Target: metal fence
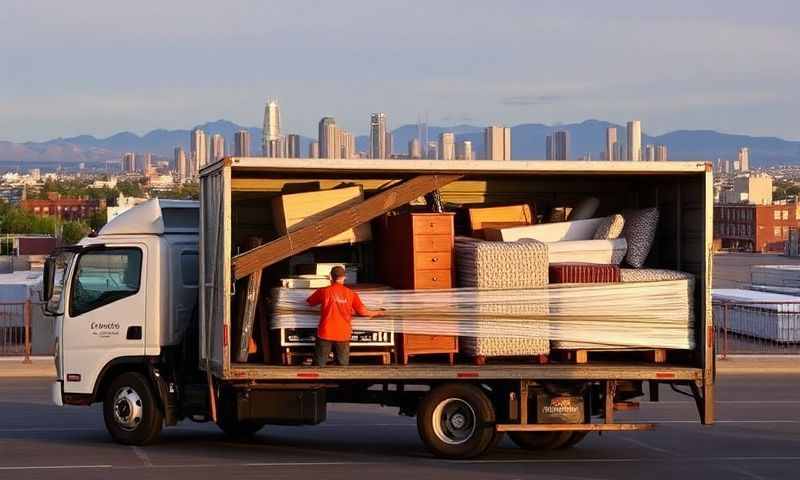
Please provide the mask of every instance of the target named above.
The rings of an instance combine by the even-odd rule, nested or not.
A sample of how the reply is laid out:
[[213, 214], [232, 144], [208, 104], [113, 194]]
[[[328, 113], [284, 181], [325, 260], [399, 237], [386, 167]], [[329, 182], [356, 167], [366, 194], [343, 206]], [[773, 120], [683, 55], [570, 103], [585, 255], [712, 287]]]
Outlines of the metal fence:
[[33, 317], [32, 313], [34, 308], [39, 307], [30, 301], [24, 302], [0, 302], [0, 356], [23, 356], [26, 362], [30, 361], [32, 351], [33, 329], [32, 321]]
[[717, 354], [724, 358], [729, 354], [800, 354], [800, 301], [792, 302], [782, 301], [778, 302], [758, 301], [737, 302], [729, 301], [713, 301], [713, 318], [715, 329], [715, 344]]

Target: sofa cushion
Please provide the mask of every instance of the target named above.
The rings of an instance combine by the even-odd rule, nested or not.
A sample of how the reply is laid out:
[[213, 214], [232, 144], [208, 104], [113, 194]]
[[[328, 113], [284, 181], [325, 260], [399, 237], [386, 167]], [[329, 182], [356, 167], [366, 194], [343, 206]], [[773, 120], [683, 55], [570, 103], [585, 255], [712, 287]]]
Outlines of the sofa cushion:
[[618, 213], [604, 218], [603, 218], [594, 233], [593, 239], [598, 240], [615, 239], [619, 237], [624, 227], [624, 217]]
[[583, 199], [573, 208], [568, 217], [568, 221], [584, 220], [593, 218], [599, 206], [599, 200], [595, 197], [587, 197]]
[[626, 263], [635, 268], [641, 268], [645, 262], [652, 246], [654, 240], [659, 218], [659, 212], [656, 207], [637, 210], [629, 210], [623, 211], [624, 225], [621, 235], [627, 240], [628, 246], [627, 253], [625, 257]]
[[[620, 264], [625, 256], [627, 244], [624, 238], [620, 238], [612, 240], [586, 240], [564, 241], [548, 243], [548, 263], [572, 263], [577, 262], [601, 264]], [[520, 242], [524, 242], [528, 240], [520, 240]]]
[[498, 229], [487, 228], [483, 230], [487, 240], [510, 242], [526, 239], [531, 240], [536, 240], [547, 243], [558, 242], [568, 240], [591, 240], [602, 218], [594, 218], [592, 219], [526, 226], [513, 227]]

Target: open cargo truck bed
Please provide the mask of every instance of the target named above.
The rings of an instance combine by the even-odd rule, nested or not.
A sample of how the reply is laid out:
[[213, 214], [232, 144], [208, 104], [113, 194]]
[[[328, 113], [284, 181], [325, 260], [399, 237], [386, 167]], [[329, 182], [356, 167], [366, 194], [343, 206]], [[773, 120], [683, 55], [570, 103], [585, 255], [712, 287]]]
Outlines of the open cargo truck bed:
[[[644, 380], [656, 383], [675, 383], [690, 386], [697, 402], [702, 423], [713, 423], [714, 360], [711, 311], [712, 174], [708, 163], [686, 162], [465, 161], [226, 158], [205, 167], [201, 173], [201, 203], [200, 272], [201, 366], [217, 381], [283, 385], [365, 383], [433, 384], [444, 381], [520, 381], [521, 389], [538, 380], [581, 380], [602, 382], [608, 389], [617, 380]], [[422, 176], [448, 179], [440, 189], [443, 201], [462, 204], [510, 204], [521, 200], [555, 204], [589, 195], [599, 198], [605, 216], [629, 208], [658, 207], [661, 212], [657, 234], [646, 266], [691, 272], [696, 278], [694, 305], [695, 349], [661, 364], [615, 361], [581, 364], [559, 363], [505, 363], [481, 365], [416, 363], [409, 365], [354, 365], [343, 367], [286, 366], [257, 363], [238, 363], [232, 360], [234, 322], [232, 305], [236, 279], [246, 275], [234, 271], [233, 258], [243, 253], [248, 235], [264, 236], [263, 224], [270, 221], [270, 201], [276, 196], [310, 184], [321, 190], [346, 185], [362, 185], [367, 199], [392, 187]]]

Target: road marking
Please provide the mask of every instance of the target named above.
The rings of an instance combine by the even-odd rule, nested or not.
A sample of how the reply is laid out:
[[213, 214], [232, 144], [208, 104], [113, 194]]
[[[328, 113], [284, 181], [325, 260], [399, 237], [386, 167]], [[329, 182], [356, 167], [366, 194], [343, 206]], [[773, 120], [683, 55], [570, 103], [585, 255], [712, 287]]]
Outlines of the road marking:
[[[608, 463], [670, 463], [678, 459], [682, 462], [735, 462], [739, 463], [752, 462], [800, 461], [800, 456], [738, 457], [690, 457], [671, 456], [655, 458], [651, 457], [595, 458], [549, 459], [543, 458], [454, 460], [419, 459], [414, 460], [414, 464], [427, 464], [432, 465], [451, 464], [575, 464]], [[233, 468], [274, 467], [354, 466], [375, 465], [392, 465], [392, 462], [380, 461], [335, 461], [303, 462], [292, 461], [288, 462], [261, 462], [196, 464], [132, 465], [119, 466], [105, 465], [14, 466], [0, 467], [0, 471], [31, 470], [84, 469], [105, 469], [110, 468], [124, 470], [159, 469]]]
[[645, 449], [658, 453], [666, 455], [673, 455], [673, 453], [665, 449], [653, 446], [631, 436], [619, 436], [622, 440], [633, 444]]
[[46, 470], [69, 469], [96, 469], [113, 468], [113, 466], [105, 464], [103, 465], [66, 465], [44, 466], [0, 466], [0, 471], [30, 470]]

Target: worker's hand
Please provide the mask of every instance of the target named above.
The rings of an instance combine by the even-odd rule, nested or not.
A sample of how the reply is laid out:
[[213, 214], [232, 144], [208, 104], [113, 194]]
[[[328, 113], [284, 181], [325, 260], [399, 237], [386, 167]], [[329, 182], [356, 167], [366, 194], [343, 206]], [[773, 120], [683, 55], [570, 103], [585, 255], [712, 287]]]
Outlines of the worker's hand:
[[382, 309], [374, 312], [373, 317], [384, 317], [386, 313], [385, 310]]

